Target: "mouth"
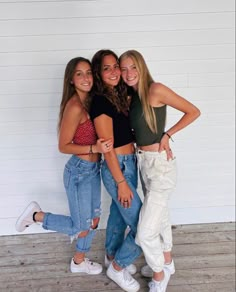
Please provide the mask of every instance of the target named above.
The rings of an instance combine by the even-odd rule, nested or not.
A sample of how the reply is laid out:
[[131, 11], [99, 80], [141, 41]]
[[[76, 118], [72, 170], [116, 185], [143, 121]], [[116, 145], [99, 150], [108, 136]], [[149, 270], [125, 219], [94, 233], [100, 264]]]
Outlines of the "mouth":
[[137, 76], [131, 78], [127, 78], [127, 81], [134, 81], [135, 80]]
[[80, 85], [85, 86], [91, 86], [91, 84], [89, 83], [83, 83]]
[[111, 77], [108, 79], [113, 80], [117, 80], [118, 78], [116, 75], [115, 77]]

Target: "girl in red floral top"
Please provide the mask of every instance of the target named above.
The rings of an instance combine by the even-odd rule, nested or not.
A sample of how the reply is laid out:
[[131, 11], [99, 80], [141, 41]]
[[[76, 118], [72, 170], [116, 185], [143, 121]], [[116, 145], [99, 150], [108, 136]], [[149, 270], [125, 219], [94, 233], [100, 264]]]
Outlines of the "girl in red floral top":
[[90, 102], [89, 93], [93, 85], [93, 79], [90, 62], [84, 58], [79, 57], [73, 59], [68, 63], [65, 71], [63, 93], [60, 109], [58, 129], [59, 137], [59, 150], [64, 153], [73, 155], [66, 164], [64, 171], [64, 184], [67, 194], [70, 212], [70, 216], [59, 215], [43, 212], [37, 202], [31, 202], [18, 219], [16, 223], [16, 230], [21, 232], [35, 222], [41, 222], [44, 229], [51, 230], [67, 234], [72, 238], [77, 240], [76, 245], [76, 251], [70, 265], [71, 272], [85, 273], [90, 274], [98, 274], [102, 272], [102, 265], [89, 261], [85, 256], [91, 247], [91, 243], [100, 219], [101, 191], [100, 168], [100, 153], [104, 153], [109, 152], [112, 148], [112, 143], [111, 139], [97, 139], [96, 133], [92, 122], [89, 117], [88, 110]]

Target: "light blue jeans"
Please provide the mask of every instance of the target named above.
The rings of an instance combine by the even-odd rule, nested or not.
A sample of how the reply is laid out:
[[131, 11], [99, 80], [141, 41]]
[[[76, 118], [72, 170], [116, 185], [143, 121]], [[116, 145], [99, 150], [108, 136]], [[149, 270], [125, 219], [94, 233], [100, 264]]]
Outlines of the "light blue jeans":
[[[52, 214], [50, 213], [45, 213], [43, 224], [43, 229], [51, 230], [66, 234], [70, 236], [74, 236], [77, 238], [76, 251], [85, 253], [88, 252], [91, 246], [92, 240], [95, 234], [95, 230], [91, 228], [92, 223], [94, 218], [100, 217], [101, 211], [101, 187], [100, 166], [100, 162], [90, 162], [82, 159], [77, 156], [73, 155], [66, 164], [64, 170], [64, 184], [67, 194], [70, 212], [70, 216]], [[90, 230], [86, 237], [78, 238], [79, 232]]]
[[[137, 188], [137, 162], [136, 157], [133, 153], [128, 155], [117, 155], [120, 167], [127, 182], [133, 193], [134, 197], [130, 208], [124, 208], [118, 200], [118, 193], [116, 184], [105, 160], [103, 163], [101, 171], [102, 175], [102, 178], [105, 188], [112, 198], [106, 232], [106, 240], [105, 244], [106, 252], [109, 256], [114, 256], [114, 260], [120, 267], [124, 268], [131, 264], [142, 252], [140, 247], [135, 242], [135, 238], [137, 230], [137, 226], [139, 217], [139, 212], [141, 208], [142, 204], [141, 200], [136, 190]], [[125, 231], [128, 225], [131, 229], [125, 238], [124, 237]]]

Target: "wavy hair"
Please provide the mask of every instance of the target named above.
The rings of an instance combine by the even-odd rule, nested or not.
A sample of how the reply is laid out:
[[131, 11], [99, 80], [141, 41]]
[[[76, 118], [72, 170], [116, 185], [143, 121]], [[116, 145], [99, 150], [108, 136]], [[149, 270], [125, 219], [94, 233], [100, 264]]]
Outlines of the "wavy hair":
[[131, 58], [133, 61], [139, 74], [138, 89], [138, 94], [142, 105], [144, 117], [147, 124], [153, 133], [157, 133], [156, 117], [155, 116], [154, 110], [151, 106], [148, 99], [149, 95], [149, 90], [151, 85], [154, 81], [149, 71], [145, 61], [143, 57], [138, 51], [134, 50], [129, 50], [125, 52], [119, 57], [119, 61], [123, 60], [127, 58]]
[[127, 112], [128, 108], [127, 92], [127, 88], [125, 84], [122, 79], [121, 77], [118, 85], [113, 88], [111, 88], [105, 84], [103, 80], [101, 75], [102, 71], [102, 66], [103, 60], [105, 56], [112, 55], [116, 60], [118, 64], [118, 57], [113, 51], [106, 49], [102, 49], [95, 53], [93, 57], [91, 62], [94, 81], [94, 83], [92, 91], [92, 95], [102, 95], [106, 97], [116, 108], [118, 112]]
[[[88, 59], [81, 57], [77, 57], [72, 59], [68, 62], [68, 63], [65, 69], [63, 85], [63, 89], [62, 98], [60, 105], [59, 119], [58, 124], [58, 133], [60, 128], [63, 115], [67, 102], [71, 99], [76, 92], [76, 90], [74, 86], [71, 81], [72, 81], [74, 73], [76, 68], [79, 63], [84, 62], [88, 63], [91, 68], [91, 63]], [[85, 104], [89, 103], [90, 99], [90, 96], [88, 95], [87, 103]]]

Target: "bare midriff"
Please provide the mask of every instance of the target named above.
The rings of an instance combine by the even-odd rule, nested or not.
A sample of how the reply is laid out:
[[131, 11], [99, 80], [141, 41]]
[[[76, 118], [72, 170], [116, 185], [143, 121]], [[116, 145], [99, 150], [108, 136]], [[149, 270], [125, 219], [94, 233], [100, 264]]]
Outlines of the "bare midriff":
[[90, 154], [85, 154], [81, 155], [79, 154], [75, 156], [77, 156], [84, 160], [92, 162], [96, 162], [100, 160], [101, 156], [101, 154], [99, 153], [92, 153]]
[[154, 143], [156, 144], [153, 144], [145, 146], [138, 146], [138, 149], [145, 151], [156, 152], [160, 151], [159, 150], [159, 146], [160, 144], [158, 143]]
[[131, 143], [115, 148], [115, 153], [119, 155], [125, 155], [132, 154], [136, 151], [135, 150], [133, 143]]

